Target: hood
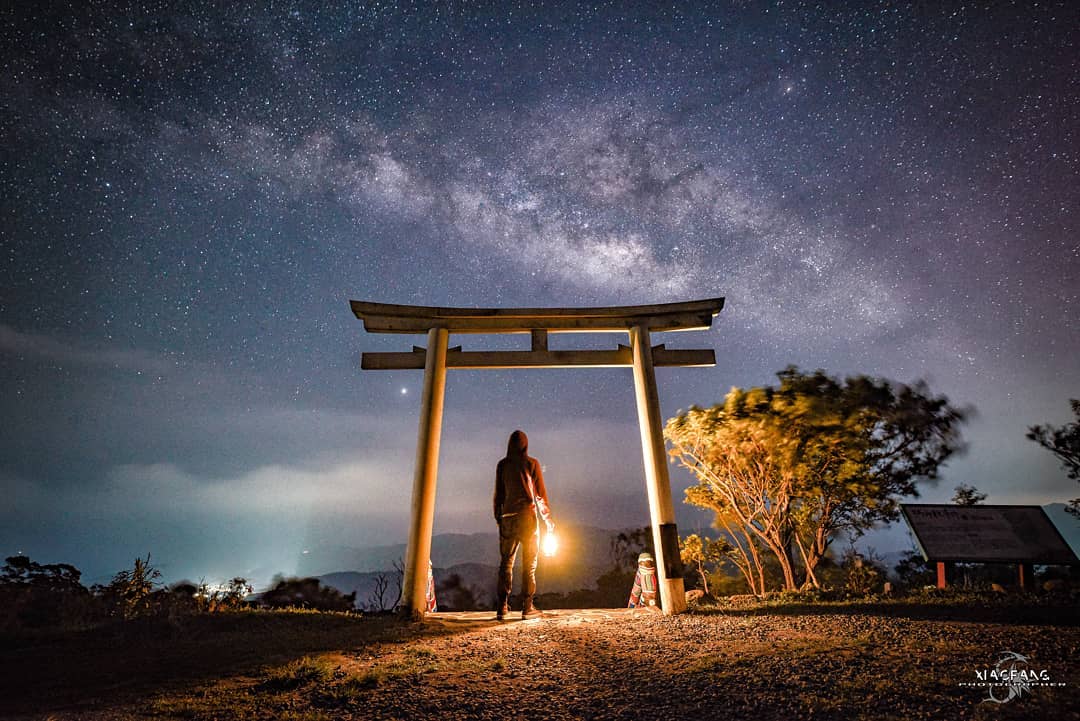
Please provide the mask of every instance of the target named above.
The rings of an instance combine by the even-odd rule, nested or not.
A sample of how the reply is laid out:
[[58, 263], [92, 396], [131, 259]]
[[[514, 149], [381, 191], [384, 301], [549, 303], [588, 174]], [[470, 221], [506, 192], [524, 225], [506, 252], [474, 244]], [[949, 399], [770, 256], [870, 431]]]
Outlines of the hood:
[[527, 456], [528, 444], [528, 438], [524, 431], [519, 430], [515, 430], [509, 437], [507, 452], [507, 457], [522, 457]]

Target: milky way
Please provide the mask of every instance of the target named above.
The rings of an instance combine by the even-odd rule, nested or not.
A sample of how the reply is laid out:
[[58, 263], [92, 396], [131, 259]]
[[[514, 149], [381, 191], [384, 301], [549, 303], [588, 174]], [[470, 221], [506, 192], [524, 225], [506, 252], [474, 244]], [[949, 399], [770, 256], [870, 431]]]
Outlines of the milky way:
[[[967, 429], [970, 449], [923, 498], [944, 501], [958, 482], [974, 483], [996, 502], [1057, 503], [1077, 494], [1053, 459], [1023, 437], [1027, 425], [1067, 420], [1067, 398], [1080, 396], [1078, 78], [1080, 12], [1074, 3], [905, 6], [886, 3], [734, 3], [692, 8], [510, 4], [448, 8], [354, 3], [172, 9], [151, 5], [38, 8], [28, 2], [3, 19], [0, 281], [1, 483], [12, 502], [0, 511], [0, 551], [73, 562], [101, 575], [149, 549], [172, 575], [288, 572], [302, 549], [321, 544], [353, 545], [403, 540], [419, 393], [416, 373], [359, 373], [360, 350], [405, 350], [420, 338], [367, 336], [348, 309], [348, 299], [459, 306], [586, 306], [727, 297], [713, 331], [671, 339], [672, 346], [717, 348], [718, 368], [661, 372], [663, 414], [718, 401], [729, 386], [767, 383], [786, 365], [917, 380], [980, 412]], [[640, 524], [647, 518], [628, 370], [451, 374], [436, 531], [486, 531], [490, 471], [513, 427], [525, 427], [548, 471], [555, 510], [568, 520], [604, 526]], [[559, 339], [555, 347], [610, 347], [610, 337]], [[469, 338], [468, 347], [510, 347], [520, 340]], [[684, 527], [707, 524], [707, 517], [680, 507]], [[675, 474], [677, 500], [690, 479]]]

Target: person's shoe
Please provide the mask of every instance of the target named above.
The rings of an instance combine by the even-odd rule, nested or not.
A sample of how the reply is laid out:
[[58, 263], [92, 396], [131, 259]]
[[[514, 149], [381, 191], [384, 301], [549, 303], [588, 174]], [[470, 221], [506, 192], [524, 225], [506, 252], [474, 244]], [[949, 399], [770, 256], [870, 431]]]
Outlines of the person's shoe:
[[497, 621], [502, 621], [508, 615], [510, 611], [507, 602], [502, 602], [497, 610], [496, 617]]
[[522, 619], [527, 620], [542, 617], [542, 611], [534, 606], [530, 598], [524, 602], [522, 612]]

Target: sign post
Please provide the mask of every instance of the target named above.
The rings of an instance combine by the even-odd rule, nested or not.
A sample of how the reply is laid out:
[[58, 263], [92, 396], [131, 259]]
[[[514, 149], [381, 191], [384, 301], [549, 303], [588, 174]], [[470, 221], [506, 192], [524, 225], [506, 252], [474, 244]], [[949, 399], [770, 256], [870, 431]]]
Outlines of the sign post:
[[1017, 565], [1019, 586], [1027, 591], [1033, 588], [1033, 565], [1080, 565], [1080, 561], [1040, 506], [988, 505], [960, 506], [949, 504], [901, 504], [901, 511], [913, 534], [925, 560], [936, 564], [938, 588], [945, 589], [954, 563], [1001, 563]]

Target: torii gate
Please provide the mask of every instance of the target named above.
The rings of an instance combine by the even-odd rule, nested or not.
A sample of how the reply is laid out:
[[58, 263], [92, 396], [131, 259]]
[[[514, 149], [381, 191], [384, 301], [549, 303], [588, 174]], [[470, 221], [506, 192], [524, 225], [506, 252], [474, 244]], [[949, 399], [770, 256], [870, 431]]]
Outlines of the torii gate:
[[[714, 349], [680, 350], [651, 345], [651, 332], [707, 329], [724, 305], [724, 298], [656, 305], [588, 308], [469, 309], [413, 306], [350, 301], [351, 308], [369, 333], [428, 334], [427, 349], [414, 346], [411, 352], [363, 352], [361, 368], [367, 370], [425, 369], [412, 500], [411, 521], [404, 572], [402, 610], [417, 619], [426, 613], [425, 595], [432, 534], [437, 473], [447, 369], [610, 367], [632, 366], [654, 545], [657, 551], [657, 567], [662, 609], [666, 616], [686, 610], [682, 571], [654, 367], [715, 366]], [[460, 346], [448, 348], [449, 334], [532, 334], [530, 351], [462, 351]], [[619, 344], [616, 350], [548, 350], [548, 333], [629, 333], [630, 346]]]

